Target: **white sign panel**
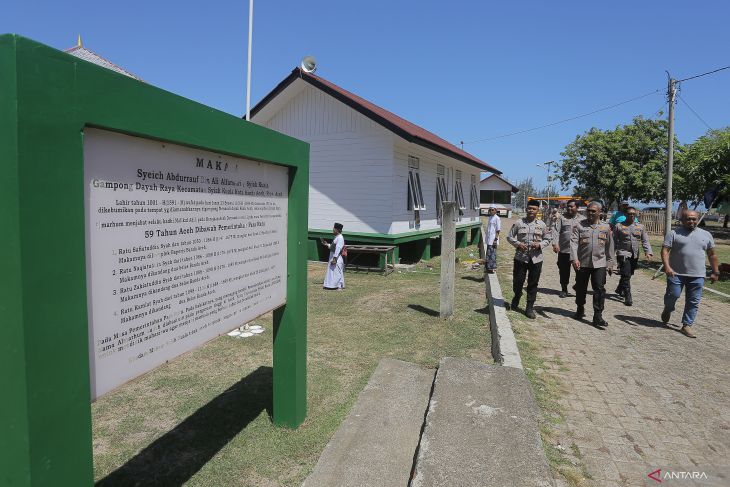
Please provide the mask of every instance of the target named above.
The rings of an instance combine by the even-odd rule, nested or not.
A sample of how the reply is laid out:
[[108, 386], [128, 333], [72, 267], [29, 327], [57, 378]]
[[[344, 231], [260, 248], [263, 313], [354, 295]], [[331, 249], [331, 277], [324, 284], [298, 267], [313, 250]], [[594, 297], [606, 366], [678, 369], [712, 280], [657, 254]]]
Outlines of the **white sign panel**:
[[84, 137], [84, 155], [86, 190], [86, 247], [92, 399], [125, 382], [248, 321], [286, 303], [286, 268], [288, 168], [96, 129], [86, 129]]

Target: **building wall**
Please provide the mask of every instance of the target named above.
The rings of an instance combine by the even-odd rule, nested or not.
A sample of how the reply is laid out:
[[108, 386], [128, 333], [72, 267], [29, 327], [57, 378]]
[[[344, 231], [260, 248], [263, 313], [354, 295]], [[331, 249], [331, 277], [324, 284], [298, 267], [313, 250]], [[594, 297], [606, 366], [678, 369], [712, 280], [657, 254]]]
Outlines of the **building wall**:
[[480, 189], [485, 190], [511, 191], [512, 187], [511, 185], [507, 183], [496, 177], [489, 177], [480, 183]]
[[[478, 210], [472, 210], [470, 194], [471, 188], [471, 174], [476, 177], [477, 190], [480, 178], [480, 170], [472, 166], [436, 152], [396, 137], [394, 141], [394, 154], [392, 200], [392, 208], [393, 220], [389, 233], [400, 233], [424, 230], [436, 229], [440, 227], [437, 217], [436, 205], [437, 199], [437, 164], [443, 164], [446, 169], [446, 183], [450, 199], [454, 200], [454, 186], [455, 170], [462, 170], [462, 187], [467, 208], [456, 225], [479, 221]], [[420, 212], [420, 225], [416, 225], [415, 212], [407, 210], [408, 186], [408, 155], [419, 157], [419, 171], [426, 210]]]
[[334, 222], [342, 223], [346, 232], [388, 233], [392, 222], [393, 154], [393, 141], [395, 137], [391, 132], [332, 97], [308, 85], [268, 121], [256, 121], [267, 127], [310, 143], [310, 176], [309, 229], [331, 229]]

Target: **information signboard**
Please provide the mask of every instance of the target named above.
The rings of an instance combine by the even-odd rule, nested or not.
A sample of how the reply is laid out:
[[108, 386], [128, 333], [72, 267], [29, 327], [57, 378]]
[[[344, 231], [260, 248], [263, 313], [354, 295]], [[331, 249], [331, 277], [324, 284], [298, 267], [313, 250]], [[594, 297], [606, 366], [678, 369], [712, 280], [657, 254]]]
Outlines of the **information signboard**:
[[288, 168], [88, 127], [84, 134], [84, 170], [86, 187], [87, 283], [89, 315], [89, 346], [92, 399], [123, 383], [250, 320], [286, 303], [286, 264]]

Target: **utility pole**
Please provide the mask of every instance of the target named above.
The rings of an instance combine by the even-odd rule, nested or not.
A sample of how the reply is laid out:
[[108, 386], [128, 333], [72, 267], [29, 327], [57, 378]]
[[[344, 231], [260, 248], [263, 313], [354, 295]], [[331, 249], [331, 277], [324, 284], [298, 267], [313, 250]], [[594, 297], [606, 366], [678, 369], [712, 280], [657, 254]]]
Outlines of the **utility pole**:
[[665, 223], [665, 237], [671, 230], [673, 199], [672, 189], [673, 169], [674, 133], [674, 106], [678, 83], [667, 71], [668, 77], [668, 87], [667, 94], [669, 106], [668, 115], [668, 156], [666, 176], [666, 200]]
[[536, 164], [537, 167], [546, 167], [547, 171], [547, 184], [546, 189], [547, 205], [548, 211], [550, 207], [549, 197], [550, 199], [550, 183], [551, 175], [550, 177], [551, 170], [551, 166], [555, 164], [555, 161], [548, 161], [541, 164]]
[[246, 120], [251, 122], [250, 109], [251, 75], [252, 51], [252, 40], [253, 18], [253, 8], [254, 0], [249, 0], [248, 37], [248, 53], [247, 72], [246, 95]]

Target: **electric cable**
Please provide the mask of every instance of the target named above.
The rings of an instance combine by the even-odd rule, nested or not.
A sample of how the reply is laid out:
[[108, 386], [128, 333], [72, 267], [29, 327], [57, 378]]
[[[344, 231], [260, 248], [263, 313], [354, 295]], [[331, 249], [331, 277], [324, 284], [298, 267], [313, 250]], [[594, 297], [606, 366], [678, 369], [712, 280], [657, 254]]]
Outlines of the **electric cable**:
[[676, 95], [689, 109], [709, 130], [713, 130], [711, 126], [688, 104], [680, 95]]
[[660, 90], [658, 89], [636, 97], [608, 106], [586, 113], [536, 127], [496, 136], [482, 139], [478, 139], [462, 143], [465, 144], [463, 145], [494, 140], [521, 134], [557, 125], [563, 123], [582, 118], [629, 103], [639, 100], [660, 92]]
[[724, 66], [726, 67], [719, 68], [712, 71], [689, 77], [683, 79], [677, 80], [678, 83], [697, 78], [713, 74], [726, 69], [730, 69], [730, 66]]

